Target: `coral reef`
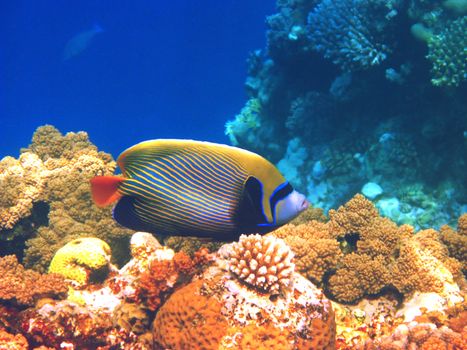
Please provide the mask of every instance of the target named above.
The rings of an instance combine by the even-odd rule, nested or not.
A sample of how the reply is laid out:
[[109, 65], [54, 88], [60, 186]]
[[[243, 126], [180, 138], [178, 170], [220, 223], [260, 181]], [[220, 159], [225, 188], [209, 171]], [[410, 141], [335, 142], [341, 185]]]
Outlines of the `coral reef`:
[[329, 210], [329, 221], [325, 223], [314, 221], [299, 225], [290, 224], [270, 233], [284, 239], [294, 252], [298, 270], [314, 282], [324, 286], [330, 295], [337, 300], [344, 303], [355, 302], [365, 296], [378, 294], [386, 288], [394, 288], [405, 296], [410, 296], [414, 291], [436, 292], [448, 299], [458, 300], [460, 291], [457, 283], [462, 286], [465, 282], [462, 272], [461, 262], [450, 255], [442, 240], [442, 234], [432, 229], [424, 230], [414, 234], [413, 228], [407, 225], [398, 226], [386, 218], [382, 218], [373, 204], [361, 195], [357, 195], [337, 210]]
[[[260, 248], [269, 245], [274, 252], [275, 245], [271, 245], [270, 237], [254, 236], [249, 239], [243, 236], [242, 242], [224, 246], [220, 249], [218, 259], [197, 279], [173, 293], [157, 314], [153, 325], [155, 340], [165, 348], [178, 349], [198, 348], [209, 349], [224, 349], [263, 348], [265, 339], [271, 345], [270, 349], [333, 349], [335, 326], [331, 304], [316, 287], [297, 273], [291, 275], [291, 288], [279, 294], [275, 294], [255, 288], [230, 271], [235, 271], [238, 261], [230, 257], [248, 242], [253, 241]], [[247, 267], [257, 258], [257, 254], [245, 256]], [[306, 310], [313, 310], [312, 314]]]
[[23, 255], [25, 265], [39, 271], [46, 271], [47, 267], [56, 251], [67, 242], [80, 237], [89, 236], [100, 238], [113, 243], [114, 259], [121, 261], [128, 256], [127, 250], [117, 243], [128, 241], [131, 231], [120, 227], [114, 222], [110, 214], [111, 208], [102, 209], [93, 205], [87, 180], [96, 175], [111, 175], [115, 169], [115, 163], [110, 155], [99, 151], [89, 140], [86, 132], [70, 133], [63, 136], [55, 127], [49, 125], [38, 128], [29, 147], [23, 150], [18, 160], [8, 157], [0, 161], [0, 187], [6, 195], [0, 200], [1, 225], [0, 230], [0, 241], [9, 241], [16, 239], [17, 244], [15, 249], [25, 248], [24, 252], [7, 250], [8, 245], [4, 245], [5, 252]]
[[384, 28], [389, 20], [394, 17], [397, 12], [391, 8], [391, 2], [386, 1], [350, 0], [340, 1], [322, 0], [310, 13], [308, 18], [309, 36], [312, 48], [323, 53], [325, 58], [330, 58], [333, 62], [346, 70], [361, 69], [380, 64], [385, 59], [390, 51], [388, 46], [376, 36], [382, 36]]
[[431, 80], [434, 85], [458, 86], [462, 82], [467, 80], [467, 53], [465, 49], [467, 45], [467, 40], [465, 34], [467, 30], [467, 15], [453, 21], [438, 34], [431, 36], [427, 41], [429, 51], [427, 58], [432, 62], [433, 66], [431, 71], [433, 76]]
[[252, 286], [273, 294], [279, 293], [282, 289], [286, 289], [290, 288], [291, 278], [295, 268], [293, 261], [293, 254], [288, 246], [281, 240], [271, 236], [265, 237], [257, 235], [241, 235], [238, 242], [233, 243], [229, 258], [230, 271], [236, 275], [239, 279]]
[[277, 164], [293, 186], [306, 195], [313, 204], [327, 211], [344, 203], [369, 182], [378, 184], [384, 190], [377, 199], [382, 204], [377, 206], [384, 214], [399, 224], [408, 223], [417, 229], [438, 228], [445, 224], [453, 226], [457, 217], [466, 211], [467, 188], [462, 180], [466, 171], [465, 152], [465, 132], [467, 125], [465, 54], [465, 5], [463, 1], [393, 0], [388, 1], [348, 0], [316, 0], [286, 1], [278, 0], [276, 13], [267, 18], [267, 46], [250, 54], [246, 85], [249, 101], [258, 101], [261, 108], [256, 110], [255, 120], [261, 120], [261, 128], [246, 128], [241, 124], [227, 122], [229, 135], [242, 135], [231, 141], [236, 145], [257, 152]]
[[111, 254], [111, 249], [107, 243], [97, 238], [89, 237], [84, 237], [71, 241], [57, 251], [52, 260], [49, 267], [49, 273], [55, 273], [75, 282], [79, 285], [83, 285], [88, 284], [92, 276], [108, 270]]
[[38, 299], [46, 297], [63, 297], [66, 293], [68, 288], [63, 278], [56, 274], [48, 274], [42, 275], [34, 271], [25, 269], [18, 261], [15, 256], [11, 255], [0, 258], [0, 300], [9, 302], [19, 306], [32, 306]]

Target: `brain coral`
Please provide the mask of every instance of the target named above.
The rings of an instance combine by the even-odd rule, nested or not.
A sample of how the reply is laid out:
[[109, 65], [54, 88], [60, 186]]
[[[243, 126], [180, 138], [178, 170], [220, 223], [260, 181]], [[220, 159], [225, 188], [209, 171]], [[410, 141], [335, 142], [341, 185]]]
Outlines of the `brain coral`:
[[89, 237], [83, 237], [71, 241], [57, 251], [52, 260], [49, 268], [49, 272], [59, 274], [81, 285], [89, 284], [91, 277], [99, 272], [104, 272], [108, 268], [111, 256], [111, 249], [107, 243], [97, 238]]
[[[27, 221], [29, 217], [41, 217], [41, 225], [30, 225], [27, 230], [21, 229], [23, 240], [27, 240], [24, 255], [24, 264], [40, 271], [45, 271], [56, 251], [70, 240], [84, 236], [91, 236], [103, 239], [114, 246], [114, 258], [118, 259], [127, 255], [127, 250], [117, 243], [128, 240], [132, 232], [117, 225], [112, 218], [110, 208], [98, 208], [93, 204], [90, 194], [89, 179], [96, 175], [111, 175], [115, 169], [115, 163], [110, 155], [99, 151], [89, 140], [85, 132], [62, 134], [51, 125], [38, 128], [33, 137], [32, 144], [22, 152], [18, 160], [6, 156], [0, 163], [0, 189], [9, 189], [7, 196], [0, 200], [1, 221], [0, 226], [0, 237], [6, 239], [6, 235], [14, 235], [21, 227], [22, 222]], [[44, 203], [45, 210], [41, 212], [33, 212], [36, 203]]]
[[231, 272], [232, 272], [245, 282], [253, 286], [271, 293], [279, 293], [281, 289], [286, 289], [290, 287], [291, 278], [295, 268], [293, 261], [293, 254], [289, 247], [280, 239], [275, 238], [271, 236], [265, 237], [257, 235], [241, 235], [238, 242], [232, 243], [232, 249], [229, 255], [230, 259], [229, 263]]
[[[160, 308], [153, 325], [155, 341], [162, 347], [173, 349], [292, 349], [334, 349], [335, 328], [334, 315], [330, 303], [319, 290], [299, 274], [293, 273], [291, 277], [293, 288], [276, 295], [254, 288], [249, 284], [243, 283], [234, 273], [230, 272], [230, 261], [222, 256], [228, 257], [233, 248], [231, 244], [221, 248], [219, 258], [197, 279], [172, 294], [166, 303]], [[268, 237], [261, 236], [265, 241], [269, 241]], [[261, 246], [267, 246], [264, 241]]]
[[465, 282], [461, 272], [461, 264], [456, 258], [462, 257], [460, 253], [450, 254], [448, 249], [443, 243], [442, 238], [449, 241], [453, 251], [461, 252], [458, 235], [453, 236], [452, 229], [445, 228], [442, 235], [434, 230], [426, 230], [413, 234], [413, 228], [407, 225], [398, 226], [387, 218], [381, 217], [372, 203], [361, 195], [357, 195], [337, 210], [329, 210], [329, 221], [325, 223], [314, 221], [299, 225], [286, 225], [270, 234], [284, 239], [290, 246], [295, 254], [295, 262], [299, 271], [312, 280], [323, 285], [332, 297], [341, 302], [353, 303], [365, 296], [379, 293], [386, 287], [394, 287], [406, 296], [416, 291], [430, 291], [457, 295], [459, 291], [457, 283], [461, 285]]

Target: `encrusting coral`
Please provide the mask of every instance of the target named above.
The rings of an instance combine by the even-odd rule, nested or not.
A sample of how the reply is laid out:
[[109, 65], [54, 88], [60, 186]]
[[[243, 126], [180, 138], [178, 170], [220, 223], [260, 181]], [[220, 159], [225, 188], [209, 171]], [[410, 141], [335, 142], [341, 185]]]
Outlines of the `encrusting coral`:
[[271, 236], [265, 237], [257, 235], [241, 235], [238, 242], [232, 243], [232, 249], [229, 255], [229, 260], [230, 270], [242, 280], [246, 283], [272, 294], [278, 293], [283, 289], [290, 288], [291, 278], [295, 268], [293, 261], [293, 254], [289, 247], [281, 240]]
[[[91, 236], [103, 239], [112, 243], [115, 259], [127, 258], [128, 251], [120, 248], [119, 242], [127, 242], [131, 231], [118, 226], [111, 217], [111, 208], [97, 208], [92, 202], [89, 186], [89, 179], [97, 175], [111, 175], [117, 166], [110, 155], [99, 151], [89, 140], [88, 135], [84, 132], [61, 134], [54, 126], [47, 125], [37, 129], [30, 146], [22, 151], [18, 161], [9, 156], [0, 161], [0, 188], [5, 195], [0, 199], [0, 240], [5, 240], [21, 234], [21, 240], [26, 242], [23, 261], [25, 265], [39, 271], [45, 271], [55, 252], [70, 240], [85, 236]], [[40, 224], [27, 225], [25, 229], [21, 224], [36, 216], [41, 216]], [[47, 209], [34, 214], [34, 206], [40, 203]]]
[[104, 272], [109, 266], [111, 255], [111, 250], [108, 244], [100, 239], [91, 237], [83, 237], [71, 241], [57, 251], [52, 260], [49, 267], [49, 273], [56, 273], [61, 275], [67, 279], [74, 281], [79, 285], [84, 285], [88, 283], [92, 275], [96, 275], [100, 271]]
[[0, 300], [9, 302], [21, 306], [32, 306], [38, 299], [46, 297], [63, 297], [66, 293], [68, 288], [62, 276], [55, 274], [46, 274], [42, 275], [34, 271], [25, 269], [22, 265], [19, 264], [15, 255], [11, 255], [0, 258]]

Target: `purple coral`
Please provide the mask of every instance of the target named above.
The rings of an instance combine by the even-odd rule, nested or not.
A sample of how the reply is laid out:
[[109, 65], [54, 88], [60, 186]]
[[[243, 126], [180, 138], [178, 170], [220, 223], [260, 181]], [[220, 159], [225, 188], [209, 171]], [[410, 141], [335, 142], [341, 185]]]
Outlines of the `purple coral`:
[[308, 16], [308, 37], [314, 49], [323, 53], [325, 57], [330, 59], [345, 70], [349, 71], [369, 68], [382, 62], [390, 51], [389, 47], [382, 42], [385, 27], [398, 12], [391, 8], [390, 2], [381, 0], [322, 0]]

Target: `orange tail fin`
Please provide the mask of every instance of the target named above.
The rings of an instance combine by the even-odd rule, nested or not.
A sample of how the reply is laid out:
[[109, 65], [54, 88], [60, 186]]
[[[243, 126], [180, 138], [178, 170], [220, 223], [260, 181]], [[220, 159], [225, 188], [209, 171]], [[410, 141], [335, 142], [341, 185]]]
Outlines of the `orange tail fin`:
[[120, 199], [121, 195], [118, 191], [119, 186], [125, 179], [121, 177], [113, 176], [98, 176], [90, 179], [91, 185], [92, 197], [94, 201], [97, 206], [102, 207], [106, 206]]

